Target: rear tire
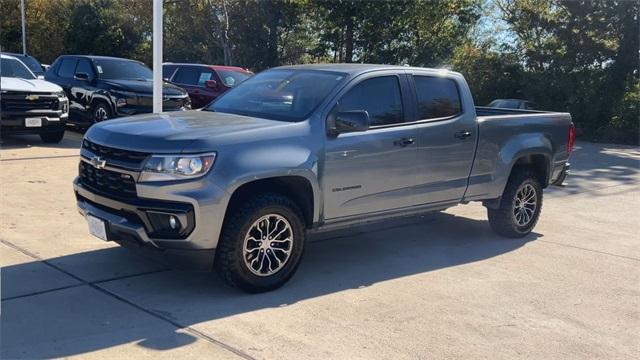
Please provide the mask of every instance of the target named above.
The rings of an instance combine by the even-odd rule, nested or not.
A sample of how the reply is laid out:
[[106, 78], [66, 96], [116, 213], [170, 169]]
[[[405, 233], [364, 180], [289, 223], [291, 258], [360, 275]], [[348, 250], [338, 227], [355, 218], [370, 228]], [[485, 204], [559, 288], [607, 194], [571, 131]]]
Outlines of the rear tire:
[[492, 209], [488, 208], [488, 217], [491, 228], [498, 234], [506, 237], [515, 238], [520, 238], [529, 234], [536, 224], [539, 218], [542, 206], [543, 198], [543, 193], [541, 185], [538, 179], [533, 172], [527, 169], [516, 170], [511, 176], [504, 190], [498, 209]]
[[61, 129], [53, 132], [48, 132], [39, 134], [40, 137], [43, 142], [48, 143], [58, 143], [63, 139], [65, 134], [65, 130]]
[[264, 194], [230, 208], [226, 218], [216, 252], [214, 267], [221, 278], [230, 285], [251, 293], [265, 292], [279, 288], [291, 278], [297, 269], [303, 253], [305, 234], [301, 212], [296, 204], [286, 196], [275, 194]]

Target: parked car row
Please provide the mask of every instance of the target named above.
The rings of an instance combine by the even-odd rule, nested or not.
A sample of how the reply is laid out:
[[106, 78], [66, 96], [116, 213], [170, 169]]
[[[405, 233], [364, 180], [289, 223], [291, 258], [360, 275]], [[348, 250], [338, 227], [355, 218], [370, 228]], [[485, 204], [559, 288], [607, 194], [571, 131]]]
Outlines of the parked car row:
[[[64, 119], [56, 123], [56, 136], [42, 135], [51, 141], [59, 141], [63, 137], [65, 123], [84, 129], [97, 122], [113, 118], [151, 112], [153, 103], [152, 70], [141, 62], [128, 59], [100, 56], [68, 55], [59, 56], [50, 66], [41, 65], [34, 57], [28, 55], [3, 53], [3, 65], [6, 57], [7, 70], [2, 72], [3, 82], [3, 98], [0, 119], [3, 134], [16, 133], [50, 133], [49, 119], [42, 115], [50, 110], [50, 104], [38, 102], [30, 99], [42, 98], [52, 88], [56, 92], [64, 95], [64, 102], [67, 107], [64, 114]], [[239, 67], [202, 65], [198, 64], [167, 63], [163, 65], [163, 111], [176, 111], [204, 107], [223, 93], [253, 75], [250, 71]], [[17, 105], [13, 99], [8, 99], [8, 90], [19, 95], [25, 104]], [[16, 85], [30, 82], [29, 86], [20, 88]], [[35, 121], [35, 117], [40, 117], [40, 122]], [[19, 83], [18, 78], [27, 81]], [[33, 119], [28, 124], [27, 118]]]

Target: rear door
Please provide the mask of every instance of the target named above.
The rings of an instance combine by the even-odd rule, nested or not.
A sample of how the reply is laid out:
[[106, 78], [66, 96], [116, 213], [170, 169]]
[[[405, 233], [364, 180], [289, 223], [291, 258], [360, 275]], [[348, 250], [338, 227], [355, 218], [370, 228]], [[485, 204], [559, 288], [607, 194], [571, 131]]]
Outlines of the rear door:
[[417, 151], [417, 163], [421, 170], [421, 184], [416, 189], [416, 198], [422, 204], [456, 202], [462, 199], [466, 190], [469, 176], [474, 159], [477, 137], [477, 131], [475, 111], [472, 99], [463, 99], [461, 86], [465, 86], [464, 90], [468, 92], [464, 82], [432, 73], [415, 71], [409, 79], [413, 80], [416, 101], [418, 142]]
[[74, 78], [71, 82], [72, 83], [71, 92], [74, 99], [74, 105], [78, 111], [82, 111], [85, 115], [92, 114], [91, 110], [93, 94], [97, 89], [95, 86], [96, 74], [94, 70], [92, 62], [86, 58], [78, 58], [78, 60], [74, 74], [85, 73], [89, 76], [87, 80], [82, 80]]
[[60, 64], [56, 70], [57, 84], [62, 87], [69, 100], [69, 104], [70, 116], [72, 120], [77, 120], [84, 115], [82, 106], [77, 101], [73, 90], [74, 84], [74, 75], [78, 60], [74, 57], [65, 57], [61, 59]]
[[413, 114], [408, 114], [406, 110], [410, 93], [405, 73], [386, 71], [361, 76], [342, 91], [329, 116], [340, 111], [365, 110], [369, 114], [371, 125], [368, 131], [340, 134], [336, 136], [328, 136], [325, 146], [326, 157], [321, 179], [321, 184], [325, 197], [324, 212], [325, 220], [407, 207], [414, 204], [413, 189], [420, 181], [417, 165], [416, 125], [410, 123]]

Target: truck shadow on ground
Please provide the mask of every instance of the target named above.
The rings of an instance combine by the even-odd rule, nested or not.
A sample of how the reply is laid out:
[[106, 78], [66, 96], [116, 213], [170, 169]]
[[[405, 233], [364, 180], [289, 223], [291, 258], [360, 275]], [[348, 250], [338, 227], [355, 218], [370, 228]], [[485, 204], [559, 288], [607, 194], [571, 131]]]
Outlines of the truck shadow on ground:
[[[542, 235], [534, 233], [522, 239], [507, 239], [496, 236], [490, 229], [487, 222], [460, 217], [445, 213], [435, 213], [426, 216], [314, 236], [306, 245], [305, 254], [297, 274], [281, 289], [264, 294], [250, 295], [225, 286], [215, 275], [166, 270], [149, 274], [93, 283], [82, 283], [72, 287], [3, 301], [2, 338], [2, 358], [47, 358], [77, 355], [134, 342], [139, 346], [161, 351], [189, 345], [197, 340], [194, 334], [177, 329], [266, 309], [279, 310], [302, 301], [343, 291], [353, 291], [409, 276], [484, 260], [514, 251]], [[117, 247], [55, 258], [49, 261], [94, 264], [103, 263], [100, 259], [123, 250]], [[2, 288], [19, 281], [31, 267], [27, 263], [8, 267], [3, 270]], [[214, 330], [205, 334], [216, 339], [222, 335]], [[258, 328], [269, 324], [255, 324]]]
[[73, 131], [67, 130], [63, 139], [58, 143], [46, 143], [42, 141], [38, 135], [9, 135], [3, 136], [0, 140], [0, 149], [7, 150], [28, 148], [31, 147], [45, 148], [66, 149], [80, 149], [83, 134]]

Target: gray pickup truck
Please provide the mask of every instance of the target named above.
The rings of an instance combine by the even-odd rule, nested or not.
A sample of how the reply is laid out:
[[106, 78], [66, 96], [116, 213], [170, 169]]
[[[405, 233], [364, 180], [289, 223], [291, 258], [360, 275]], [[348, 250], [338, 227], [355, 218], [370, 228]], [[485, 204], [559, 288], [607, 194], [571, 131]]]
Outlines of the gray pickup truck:
[[99, 123], [89, 129], [82, 143], [79, 176], [73, 181], [79, 210], [87, 219], [90, 233], [104, 240], [157, 251], [173, 263], [201, 270], [216, 269], [225, 281], [248, 292], [268, 291], [283, 285], [294, 273], [302, 257], [307, 230], [317, 231], [439, 210], [472, 201], [482, 201], [488, 210], [489, 225], [499, 234], [508, 237], [523, 237], [533, 230], [540, 214], [544, 187], [562, 182], [568, 170], [574, 135], [570, 114], [475, 107], [468, 86], [461, 74], [444, 70], [379, 65], [335, 64], [278, 67], [258, 74], [199, 111], [142, 115]]

